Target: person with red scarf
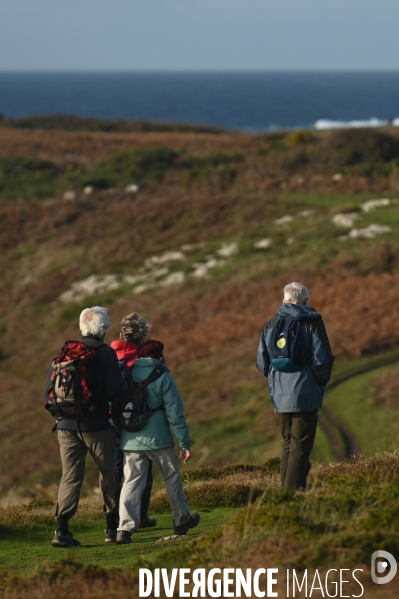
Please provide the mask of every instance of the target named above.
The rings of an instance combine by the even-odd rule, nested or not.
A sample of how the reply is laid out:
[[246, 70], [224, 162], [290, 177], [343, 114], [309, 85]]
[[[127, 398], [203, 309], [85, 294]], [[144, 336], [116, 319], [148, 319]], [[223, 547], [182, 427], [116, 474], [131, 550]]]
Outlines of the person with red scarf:
[[[126, 321], [127, 317], [122, 320], [121, 327], [120, 340], [112, 341], [111, 346], [116, 352], [122, 372], [131, 367], [138, 358], [150, 357], [158, 359], [164, 363], [168, 360], [163, 354], [164, 345], [160, 341], [154, 340], [147, 340], [138, 344], [129, 339], [137, 339], [136, 330], [132, 327], [132, 323]], [[147, 477], [147, 483], [144, 489], [141, 499], [141, 505], [140, 528], [155, 527], [158, 520], [149, 517], [148, 512], [150, 503], [153, 481], [152, 462], [150, 462]], [[120, 485], [123, 478], [123, 451], [119, 448], [120, 436], [115, 452], [115, 477]], [[140, 330], [137, 331], [140, 335]]]

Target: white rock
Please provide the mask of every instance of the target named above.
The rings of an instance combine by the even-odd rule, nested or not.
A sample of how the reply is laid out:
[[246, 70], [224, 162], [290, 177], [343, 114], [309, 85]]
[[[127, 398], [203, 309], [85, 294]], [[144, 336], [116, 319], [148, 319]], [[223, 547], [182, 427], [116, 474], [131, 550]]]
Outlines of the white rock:
[[158, 284], [165, 287], [177, 284], [182, 284], [180, 283], [184, 282], [185, 277], [185, 273], [183, 272], [176, 272], [172, 273]]
[[152, 269], [160, 265], [169, 263], [175, 261], [183, 260], [185, 257], [182, 251], [169, 251], [159, 256], [154, 256], [147, 258], [144, 262], [144, 267], [147, 269]]
[[125, 192], [128, 193], [133, 193], [133, 194], [138, 192], [139, 191], [139, 187], [137, 184], [131, 183], [133, 184], [128, 184], [125, 188]]
[[353, 239], [357, 239], [362, 238], [371, 239], [379, 235], [389, 233], [393, 231], [392, 227], [385, 225], [372, 224], [367, 227], [359, 229], [352, 229], [346, 236], [342, 236], [339, 238], [340, 240]]
[[287, 215], [276, 219], [274, 222], [276, 225], [280, 225], [287, 224], [293, 222], [294, 218], [291, 215]]
[[205, 247], [206, 244], [203, 242], [198, 242], [200, 243], [186, 244], [182, 245], [180, 249], [181, 249], [182, 252], [188, 252]]
[[340, 181], [341, 179], [342, 181], [343, 175], [340, 173], [336, 173], [332, 176], [332, 180], [336, 182]]
[[92, 275], [86, 279], [81, 281], [77, 281], [72, 284], [70, 289], [62, 293], [59, 297], [60, 301], [64, 303], [67, 303], [72, 301], [79, 302], [90, 296], [107, 291], [114, 290], [120, 287], [120, 282], [116, 274], [109, 274], [107, 275]]
[[289, 237], [287, 240], [287, 245], [292, 245], [290, 244], [294, 243], [295, 239], [295, 237]]
[[357, 213], [346, 213], [348, 214], [339, 213], [333, 217], [332, 222], [337, 226], [345, 227], [348, 228], [353, 227], [354, 223], [358, 221], [360, 219], [360, 215]]
[[220, 249], [216, 252], [218, 255], [226, 258], [231, 256], [237, 253], [238, 251], [238, 243], [234, 242], [230, 243], [223, 243]]
[[191, 273], [191, 276], [199, 278], [206, 276], [208, 272], [208, 266], [204, 263], [200, 263], [195, 265], [195, 269], [193, 273]]
[[301, 218], [305, 218], [310, 216], [314, 214], [314, 210], [312, 209], [308, 209], [296, 213], [295, 216]]
[[214, 268], [218, 266], [219, 266], [222, 261], [218, 261], [216, 258], [212, 257], [207, 257], [206, 265], [208, 269]]
[[172, 535], [168, 536], [162, 537], [155, 541], [155, 544], [161, 543], [163, 542], [180, 541], [183, 539], [188, 538], [184, 535]]
[[194, 271], [191, 276], [200, 278], [205, 276], [208, 272], [209, 269], [220, 267], [226, 264], [226, 260], [219, 260], [212, 256], [207, 256], [207, 261], [193, 264]]
[[76, 192], [73, 190], [68, 190], [64, 192], [63, 196], [63, 200], [68, 201], [72, 201], [76, 199]]
[[169, 273], [169, 267], [164, 267], [159, 269], [151, 271], [151, 276], [157, 278], [164, 276]]
[[256, 249], [266, 249], [270, 247], [271, 245], [271, 239], [269, 238], [265, 238], [255, 243], [253, 247]]
[[367, 201], [366, 202], [362, 204], [362, 209], [364, 212], [368, 212], [372, 211], [377, 208], [382, 207], [388, 206], [391, 204], [391, 200], [387, 198], [383, 198], [381, 199], [374, 199]]
[[148, 290], [154, 289], [156, 286], [156, 282], [154, 281], [148, 281], [148, 282], [138, 286], [134, 288], [132, 292], [135, 294], [140, 294]]
[[83, 193], [86, 195], [91, 195], [94, 191], [94, 187], [90, 185], [83, 187]]

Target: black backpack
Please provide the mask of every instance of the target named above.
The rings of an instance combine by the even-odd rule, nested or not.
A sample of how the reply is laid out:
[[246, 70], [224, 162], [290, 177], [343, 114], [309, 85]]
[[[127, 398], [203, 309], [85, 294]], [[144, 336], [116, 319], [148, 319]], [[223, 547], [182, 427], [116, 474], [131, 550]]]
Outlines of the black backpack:
[[297, 319], [284, 318], [278, 319], [272, 330], [269, 340], [268, 351], [272, 368], [278, 371], [288, 373], [299, 371], [302, 367], [311, 357], [310, 351], [305, 345], [300, 323]]
[[102, 342], [90, 347], [79, 341], [67, 341], [64, 345], [59, 356], [52, 361], [52, 367], [53, 371], [47, 391], [48, 398], [45, 408], [57, 421], [63, 418], [76, 418], [79, 425], [81, 417], [95, 409], [96, 403], [93, 394], [93, 368], [97, 362], [96, 348], [100, 346]]
[[152, 410], [148, 405], [147, 398], [147, 387], [153, 382], [162, 376], [165, 371], [159, 366], [155, 367], [148, 377], [144, 380], [136, 383], [132, 378], [132, 370], [133, 366], [125, 370], [122, 381], [122, 390], [120, 398], [114, 404], [112, 408], [112, 418], [123, 429], [129, 432], [136, 432], [143, 428], [147, 421], [155, 412], [164, 408], [164, 405]]

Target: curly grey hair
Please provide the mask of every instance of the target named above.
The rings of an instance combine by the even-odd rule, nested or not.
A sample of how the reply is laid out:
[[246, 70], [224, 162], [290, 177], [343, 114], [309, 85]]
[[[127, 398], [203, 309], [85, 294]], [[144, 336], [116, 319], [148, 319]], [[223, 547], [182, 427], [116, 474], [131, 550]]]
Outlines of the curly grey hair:
[[121, 339], [125, 341], [130, 341], [137, 344], [143, 343], [143, 342], [148, 340], [152, 326], [143, 318], [137, 313], [133, 313], [126, 316], [122, 319], [120, 324], [121, 330]]

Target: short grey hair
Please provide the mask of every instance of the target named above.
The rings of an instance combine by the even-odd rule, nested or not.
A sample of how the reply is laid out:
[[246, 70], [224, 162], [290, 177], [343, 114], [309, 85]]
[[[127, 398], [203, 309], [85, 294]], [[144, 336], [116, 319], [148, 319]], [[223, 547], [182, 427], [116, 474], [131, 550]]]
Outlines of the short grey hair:
[[96, 336], [103, 337], [109, 329], [111, 325], [107, 311], [104, 307], [95, 306], [93, 307], [84, 309], [80, 315], [79, 322], [79, 326], [83, 336], [91, 335]]
[[299, 304], [305, 304], [305, 302], [310, 296], [308, 289], [303, 285], [297, 282], [293, 282], [288, 284], [284, 288], [284, 300], [288, 302]]

